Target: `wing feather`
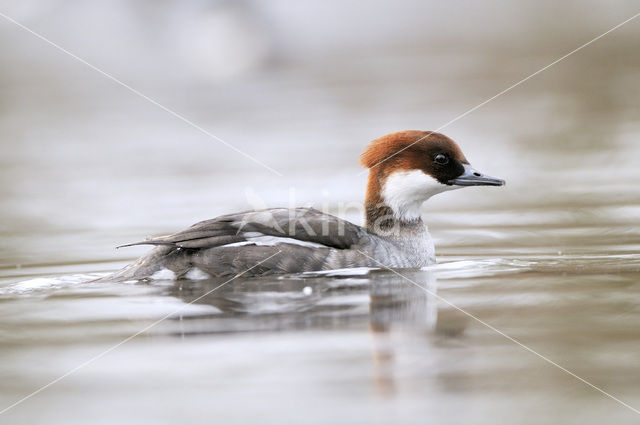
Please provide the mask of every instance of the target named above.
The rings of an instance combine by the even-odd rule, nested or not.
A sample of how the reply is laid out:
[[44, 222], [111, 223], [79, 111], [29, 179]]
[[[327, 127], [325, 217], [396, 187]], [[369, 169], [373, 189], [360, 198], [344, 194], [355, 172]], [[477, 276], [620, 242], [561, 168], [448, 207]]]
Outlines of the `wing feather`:
[[166, 245], [179, 247], [187, 249], [201, 249], [212, 248], [239, 242], [250, 242], [252, 237], [260, 235], [296, 239], [300, 241], [315, 243], [328, 247], [340, 249], [347, 249], [360, 242], [363, 237], [367, 235], [366, 229], [332, 215], [326, 214], [312, 208], [300, 208], [294, 209], [276, 208], [225, 215], [197, 223], [182, 231], [171, 235], [158, 237], [120, 246], [121, 247], [140, 245]]

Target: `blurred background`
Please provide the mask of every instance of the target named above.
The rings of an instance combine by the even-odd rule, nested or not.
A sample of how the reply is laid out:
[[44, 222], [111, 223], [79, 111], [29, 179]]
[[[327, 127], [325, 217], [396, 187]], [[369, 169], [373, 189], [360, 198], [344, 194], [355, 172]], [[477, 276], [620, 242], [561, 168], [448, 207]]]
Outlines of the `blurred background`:
[[[370, 140], [400, 129], [433, 130], [635, 14], [636, 1], [542, 1], [434, 2], [410, 1], [186, 1], [2, 1], [0, 11], [282, 174], [276, 175], [3, 18], [0, 22], [0, 41], [2, 49], [0, 116], [1, 169], [0, 256], [3, 265], [134, 257], [140, 251], [114, 252], [115, 245], [149, 235], [175, 231], [202, 219], [249, 207], [245, 193], [249, 187], [270, 206], [288, 205], [290, 188], [295, 187], [297, 204], [361, 202], [366, 177], [357, 164], [358, 155]], [[431, 211], [446, 211], [482, 203], [530, 207], [540, 201], [536, 196], [581, 199], [589, 195], [604, 169], [620, 175], [605, 188], [625, 198], [639, 193], [626, 173], [636, 173], [637, 150], [640, 49], [640, 25], [633, 21], [442, 130], [459, 143], [476, 168], [508, 180], [507, 190], [468, 190], [465, 197], [447, 193], [429, 202]]]
[[[638, 1], [502, 0], [473, 1], [117, 0], [0, 0], [0, 375], [0, 410], [181, 306], [184, 311], [1, 416], [0, 423], [154, 423], [202, 422], [203, 418], [229, 423], [260, 420], [264, 423], [423, 423], [428, 417], [439, 423], [637, 423], [638, 415], [445, 304], [407, 290], [407, 283], [390, 273], [342, 277], [239, 280], [195, 304], [187, 304], [214, 287], [215, 282], [155, 282], [132, 285], [85, 283], [97, 273], [116, 270], [148, 248], [113, 249], [116, 245], [180, 230], [198, 221], [256, 206], [314, 205], [362, 224], [358, 208], [343, 208], [363, 201], [366, 177], [357, 158], [370, 140], [401, 129], [436, 129], [640, 12]], [[504, 188], [469, 188], [440, 195], [426, 202], [423, 213], [433, 235], [440, 264], [435, 269], [439, 294], [637, 408], [640, 404], [638, 353], [640, 349], [640, 16], [441, 130], [458, 142], [475, 168], [508, 181]], [[251, 160], [167, 111], [165, 107], [255, 159]], [[412, 279], [436, 288], [432, 271], [420, 271]], [[51, 42], [99, 69], [101, 73], [51, 45]], [[12, 19], [50, 41], [42, 40]]]

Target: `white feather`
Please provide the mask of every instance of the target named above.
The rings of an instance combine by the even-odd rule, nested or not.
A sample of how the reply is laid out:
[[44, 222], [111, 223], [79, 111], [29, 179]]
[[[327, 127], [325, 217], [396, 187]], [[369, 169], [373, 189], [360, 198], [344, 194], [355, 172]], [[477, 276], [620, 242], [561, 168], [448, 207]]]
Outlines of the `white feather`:
[[442, 192], [459, 188], [456, 186], [450, 186], [441, 183], [431, 176], [426, 174], [420, 170], [403, 171], [395, 171], [388, 176], [383, 186], [382, 193], [383, 202], [392, 209], [396, 218], [407, 221], [414, 221], [421, 217], [421, 213], [420, 209], [423, 202], [432, 196]]
[[283, 243], [316, 248], [327, 248], [327, 246], [319, 243], [299, 240], [293, 238], [270, 236], [257, 232], [246, 232], [241, 235], [248, 240], [224, 245], [224, 247], [234, 247], [248, 245], [269, 246], [273, 246], [279, 243]]
[[165, 268], [163, 268], [152, 275], [149, 277], [153, 280], [173, 280], [177, 279], [175, 274], [172, 270]]
[[184, 277], [188, 279], [195, 280], [201, 280], [210, 279], [211, 277], [209, 274], [196, 267], [193, 267], [186, 273]]
[[327, 248], [327, 246], [322, 244], [306, 241], [299, 240], [291, 238], [270, 236], [263, 235], [261, 236], [254, 236], [247, 239], [251, 242], [255, 243], [256, 245], [271, 246], [275, 245], [279, 243], [284, 243], [297, 245], [302, 246], [320, 248]]

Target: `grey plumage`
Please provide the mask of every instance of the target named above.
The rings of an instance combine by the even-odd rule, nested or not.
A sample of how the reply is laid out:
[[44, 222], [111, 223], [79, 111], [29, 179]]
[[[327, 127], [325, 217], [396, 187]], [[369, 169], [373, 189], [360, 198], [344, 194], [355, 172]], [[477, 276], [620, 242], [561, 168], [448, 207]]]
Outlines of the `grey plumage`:
[[[277, 208], [231, 214], [200, 222], [180, 232], [125, 245], [155, 245], [154, 249], [134, 263], [106, 278], [112, 280], [144, 279], [163, 269], [169, 269], [179, 278], [195, 267], [213, 276], [227, 276], [244, 272], [248, 275], [278, 274], [352, 267], [378, 267], [382, 264], [389, 267], [421, 267], [433, 262], [433, 246], [422, 221], [403, 225], [387, 236], [378, 235], [360, 226], [311, 208], [299, 208], [293, 209]], [[425, 241], [417, 245], [409, 243], [417, 238]], [[265, 246], [265, 240], [271, 244]]]

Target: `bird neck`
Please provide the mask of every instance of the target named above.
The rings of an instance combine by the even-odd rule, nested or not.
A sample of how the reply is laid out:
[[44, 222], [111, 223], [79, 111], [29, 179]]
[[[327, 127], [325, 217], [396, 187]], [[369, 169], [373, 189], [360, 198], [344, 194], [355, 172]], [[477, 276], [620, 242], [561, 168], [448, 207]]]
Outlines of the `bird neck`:
[[[378, 234], [386, 234], [396, 232], [402, 232], [403, 230], [424, 227], [421, 217], [420, 208], [425, 199], [424, 197], [408, 196], [395, 196], [383, 192], [384, 188], [379, 174], [372, 170], [369, 174], [365, 199], [365, 219], [366, 227], [370, 232]], [[386, 192], [389, 192], [388, 186]]]

